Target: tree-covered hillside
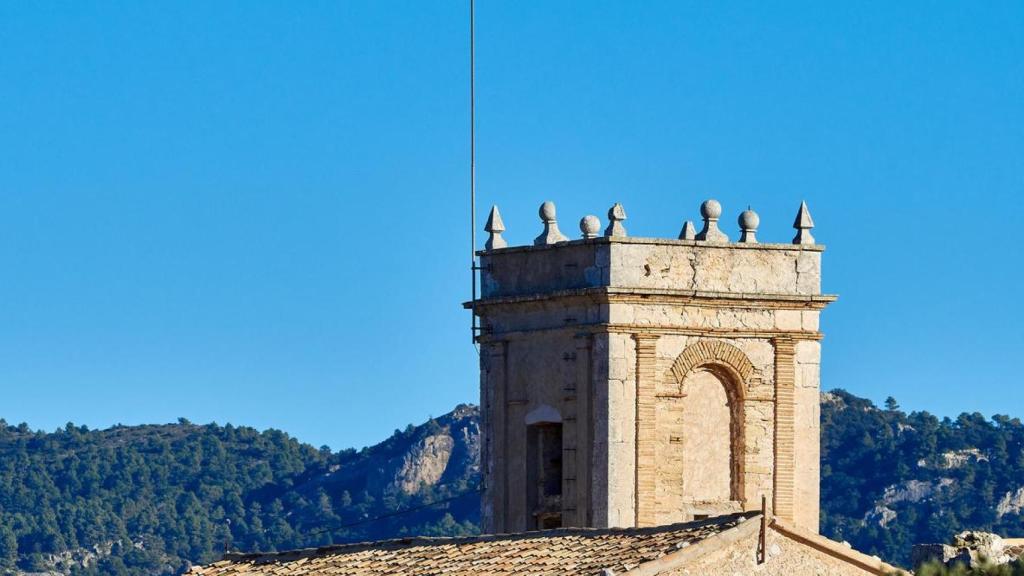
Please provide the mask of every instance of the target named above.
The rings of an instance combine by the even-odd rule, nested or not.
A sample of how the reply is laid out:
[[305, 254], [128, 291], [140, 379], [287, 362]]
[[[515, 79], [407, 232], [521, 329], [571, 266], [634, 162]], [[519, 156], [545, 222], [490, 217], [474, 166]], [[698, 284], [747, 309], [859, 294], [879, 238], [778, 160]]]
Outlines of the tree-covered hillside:
[[[304, 445], [281, 432], [230, 426], [179, 424], [115, 428], [97, 431], [70, 426], [49, 434], [0, 423], [0, 573], [43, 572], [89, 575], [173, 575], [189, 564], [217, 559], [226, 547], [247, 551], [284, 549], [413, 534], [463, 534], [478, 531], [478, 415], [475, 407], [461, 406], [452, 413], [396, 433], [381, 444], [359, 451], [333, 452]], [[898, 564], [907, 565], [912, 543], [946, 541], [953, 533], [968, 528], [1024, 537], [1024, 425], [1017, 419], [966, 414], [954, 420], [900, 411], [893, 400], [884, 409], [840, 390], [822, 396], [822, 532]]]
[[0, 421], [0, 574], [32, 572], [91, 575], [177, 575], [189, 564], [219, 559], [226, 546], [238, 550], [270, 550], [321, 545], [334, 542], [382, 538], [406, 533], [455, 534], [477, 531], [478, 497], [458, 497], [445, 507], [429, 508], [372, 523], [364, 520], [473, 491], [477, 478], [476, 459], [465, 452], [476, 448], [475, 409], [463, 406], [445, 417], [396, 433], [383, 443], [359, 452], [348, 450], [338, 453], [305, 445], [278, 431], [180, 422], [172, 425], [125, 427], [96, 431], [70, 425], [53, 433], [32, 432], [26, 426], [12, 427]]
[[946, 542], [955, 533], [965, 529], [990, 531], [1009, 536], [1024, 536], [1024, 426], [1019, 419], [998, 415], [989, 420], [979, 413], [961, 414], [957, 419], [940, 419], [925, 412], [904, 413], [891, 398], [885, 409], [876, 408], [871, 402], [842, 391], [822, 394], [822, 532], [835, 539], [849, 541], [855, 548], [906, 565], [913, 543]]

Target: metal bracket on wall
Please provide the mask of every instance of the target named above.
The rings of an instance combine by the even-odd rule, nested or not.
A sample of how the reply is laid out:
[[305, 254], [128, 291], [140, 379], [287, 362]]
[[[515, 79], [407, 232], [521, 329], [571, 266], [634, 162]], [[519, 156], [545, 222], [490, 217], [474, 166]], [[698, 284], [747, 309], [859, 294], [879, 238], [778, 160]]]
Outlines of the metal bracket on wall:
[[767, 520], [766, 522], [767, 513], [766, 496], [762, 494], [761, 505], [761, 515], [760, 528], [756, 558], [757, 558], [757, 564], [764, 564], [766, 559], [766, 532]]

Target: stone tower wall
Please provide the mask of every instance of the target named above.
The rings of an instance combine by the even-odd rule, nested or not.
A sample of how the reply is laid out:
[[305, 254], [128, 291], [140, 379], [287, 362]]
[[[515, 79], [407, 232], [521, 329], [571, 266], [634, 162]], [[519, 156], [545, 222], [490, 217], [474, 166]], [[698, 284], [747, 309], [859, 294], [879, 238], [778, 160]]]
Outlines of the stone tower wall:
[[481, 400], [483, 408], [484, 524], [489, 532], [521, 531], [537, 526], [537, 513], [526, 501], [530, 486], [527, 427], [539, 423], [558, 423], [562, 436], [560, 523], [567, 526], [650, 526], [760, 507], [763, 494], [776, 515], [804, 529], [818, 530], [820, 311], [835, 297], [820, 294], [822, 246], [809, 243], [787, 244], [728, 243], [724, 241], [642, 239], [615, 235], [571, 241], [559, 237], [552, 207], [538, 246], [495, 248], [480, 253], [482, 295], [470, 305], [481, 321]]

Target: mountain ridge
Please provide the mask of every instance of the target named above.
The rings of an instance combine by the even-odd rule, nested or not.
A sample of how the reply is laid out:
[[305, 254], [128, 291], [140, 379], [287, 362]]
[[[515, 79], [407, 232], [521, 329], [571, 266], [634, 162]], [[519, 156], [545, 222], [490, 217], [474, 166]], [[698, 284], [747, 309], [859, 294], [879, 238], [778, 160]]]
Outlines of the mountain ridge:
[[[49, 433], [0, 424], [0, 574], [100, 575], [179, 574], [191, 564], [216, 560], [225, 550], [268, 551], [415, 535], [468, 535], [479, 531], [479, 411], [474, 405], [461, 405], [448, 414], [399, 431], [377, 445], [335, 452], [306, 445], [278, 430], [259, 431], [243, 426], [189, 423], [114, 427], [98, 431], [71, 425]], [[904, 413], [891, 398], [884, 409], [842, 390], [822, 393], [822, 534], [897, 563], [907, 564], [912, 543], [943, 540], [967, 527], [1024, 536], [1024, 428], [1018, 418], [972, 414], [940, 419], [925, 412]]]

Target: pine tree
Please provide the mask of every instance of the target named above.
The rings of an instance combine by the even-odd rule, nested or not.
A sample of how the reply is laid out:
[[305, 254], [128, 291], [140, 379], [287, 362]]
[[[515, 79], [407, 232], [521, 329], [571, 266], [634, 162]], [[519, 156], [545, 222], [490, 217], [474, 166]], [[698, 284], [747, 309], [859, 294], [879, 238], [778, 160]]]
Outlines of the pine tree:
[[18, 543], [16, 535], [10, 527], [3, 523], [0, 527], [0, 567], [10, 569], [14, 568], [18, 559]]

